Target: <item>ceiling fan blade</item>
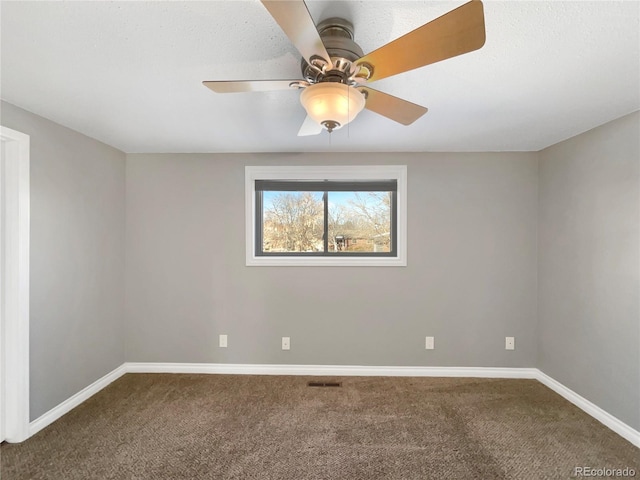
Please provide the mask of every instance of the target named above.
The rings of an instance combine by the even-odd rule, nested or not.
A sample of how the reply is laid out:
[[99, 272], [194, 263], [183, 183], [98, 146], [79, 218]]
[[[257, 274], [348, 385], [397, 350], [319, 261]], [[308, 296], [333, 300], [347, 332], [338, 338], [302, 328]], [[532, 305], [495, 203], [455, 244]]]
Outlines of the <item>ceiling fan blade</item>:
[[317, 135], [321, 133], [323, 129], [323, 127], [312, 119], [311, 117], [307, 116], [300, 129], [297, 136], [306, 136]]
[[330, 55], [328, 54], [306, 5], [303, 0], [292, 0], [288, 1], [276, 0], [261, 0], [263, 4], [307, 62], [311, 64], [311, 58], [320, 56], [330, 64]]
[[409, 125], [425, 114], [428, 110], [427, 108], [385, 93], [366, 87], [360, 89], [366, 91], [367, 96], [365, 108], [404, 125]]
[[290, 85], [301, 80], [257, 80], [255, 81], [202, 81], [203, 85], [218, 93], [258, 92], [269, 91], [293, 89]]
[[485, 32], [483, 6], [481, 0], [473, 0], [362, 57], [358, 60], [357, 64], [367, 63], [373, 67], [373, 72], [368, 81], [375, 81], [420, 67], [476, 50], [482, 47], [485, 42]]

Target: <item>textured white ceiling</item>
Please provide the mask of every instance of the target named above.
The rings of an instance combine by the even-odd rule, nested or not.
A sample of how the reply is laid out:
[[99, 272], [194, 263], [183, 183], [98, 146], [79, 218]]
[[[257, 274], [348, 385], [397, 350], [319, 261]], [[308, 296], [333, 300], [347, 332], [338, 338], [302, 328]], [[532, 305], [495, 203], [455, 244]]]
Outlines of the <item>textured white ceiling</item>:
[[[1, 98], [9, 102], [128, 152], [437, 151], [505, 151], [538, 150], [640, 108], [640, 3], [636, 1], [485, 1], [486, 43], [481, 50], [379, 81], [371, 86], [430, 108], [428, 113], [408, 128], [366, 110], [351, 124], [329, 136], [296, 137], [305, 115], [296, 91], [220, 95], [202, 86], [202, 80], [231, 80], [299, 78], [300, 56], [259, 1], [126, 2], [1, 2]], [[356, 40], [366, 53], [466, 2], [462, 1], [306, 1], [316, 23], [329, 16], [342, 16], [354, 22]]]

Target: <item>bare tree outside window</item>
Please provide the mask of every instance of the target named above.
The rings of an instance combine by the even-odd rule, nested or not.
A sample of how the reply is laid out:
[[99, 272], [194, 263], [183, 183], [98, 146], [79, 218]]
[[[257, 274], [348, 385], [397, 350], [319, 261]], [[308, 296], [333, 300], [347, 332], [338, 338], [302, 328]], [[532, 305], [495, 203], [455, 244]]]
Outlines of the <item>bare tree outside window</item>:
[[323, 250], [323, 215], [324, 209], [323, 205], [322, 192], [269, 192], [269, 197], [265, 203], [263, 230], [263, 252], [315, 252]]
[[328, 250], [331, 252], [336, 252], [341, 251], [342, 245], [340, 245], [338, 237], [341, 235], [343, 227], [347, 224], [350, 212], [348, 210], [346, 205], [329, 202], [328, 211], [329, 215], [328, 220]]
[[[356, 192], [328, 191], [328, 237], [327, 242], [328, 252], [391, 252], [391, 192]], [[324, 248], [323, 242], [324, 214], [323, 192], [264, 192], [263, 205], [263, 252], [322, 252]]]
[[350, 239], [348, 251], [389, 252], [391, 244], [391, 192], [353, 192], [348, 200], [349, 210], [349, 216], [354, 229], [345, 233]]

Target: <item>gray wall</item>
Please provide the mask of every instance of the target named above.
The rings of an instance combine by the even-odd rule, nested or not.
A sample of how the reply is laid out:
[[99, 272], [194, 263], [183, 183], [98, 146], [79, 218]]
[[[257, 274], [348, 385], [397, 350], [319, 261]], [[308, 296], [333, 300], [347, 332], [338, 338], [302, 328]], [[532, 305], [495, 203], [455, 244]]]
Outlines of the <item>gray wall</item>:
[[104, 144], [2, 101], [0, 121], [2, 125], [31, 135], [31, 234], [30, 280], [30, 418], [35, 419], [123, 363], [124, 359], [123, 317], [125, 182], [125, 154]]
[[639, 146], [640, 114], [636, 112], [549, 148], [540, 153], [539, 256], [539, 351], [538, 366], [544, 372], [636, 429], [640, 429], [640, 258], [640, 151]]
[[[126, 357], [128, 361], [386, 365], [486, 366], [534, 367], [537, 335], [537, 153], [438, 154], [330, 154], [228, 154], [212, 155], [136, 154], [127, 156], [127, 218]], [[408, 267], [245, 267], [244, 165], [329, 164], [408, 164]], [[424, 351], [424, 335], [436, 336], [436, 350]], [[516, 351], [504, 351], [504, 336], [516, 336]], [[229, 334], [229, 348], [217, 348], [217, 334]], [[285, 353], [280, 347], [280, 336], [291, 336], [291, 350]]]

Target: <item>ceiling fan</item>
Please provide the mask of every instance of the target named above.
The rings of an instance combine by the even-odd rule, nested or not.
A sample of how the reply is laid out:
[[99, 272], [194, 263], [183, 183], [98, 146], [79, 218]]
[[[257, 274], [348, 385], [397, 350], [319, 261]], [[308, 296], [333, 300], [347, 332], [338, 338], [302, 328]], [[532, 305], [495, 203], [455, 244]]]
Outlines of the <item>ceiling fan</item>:
[[298, 134], [302, 136], [319, 134], [325, 128], [329, 133], [350, 122], [365, 108], [404, 125], [409, 125], [426, 113], [427, 108], [371, 88], [368, 84], [375, 81], [479, 49], [485, 44], [485, 33], [483, 7], [481, 0], [473, 0], [381, 47], [366, 55], [355, 42], [353, 25], [347, 20], [335, 17], [324, 20], [316, 26], [303, 0], [260, 0], [302, 55], [302, 79], [237, 81], [203, 81], [204, 85], [218, 93], [256, 92], [301, 88], [301, 102], [308, 114]]

